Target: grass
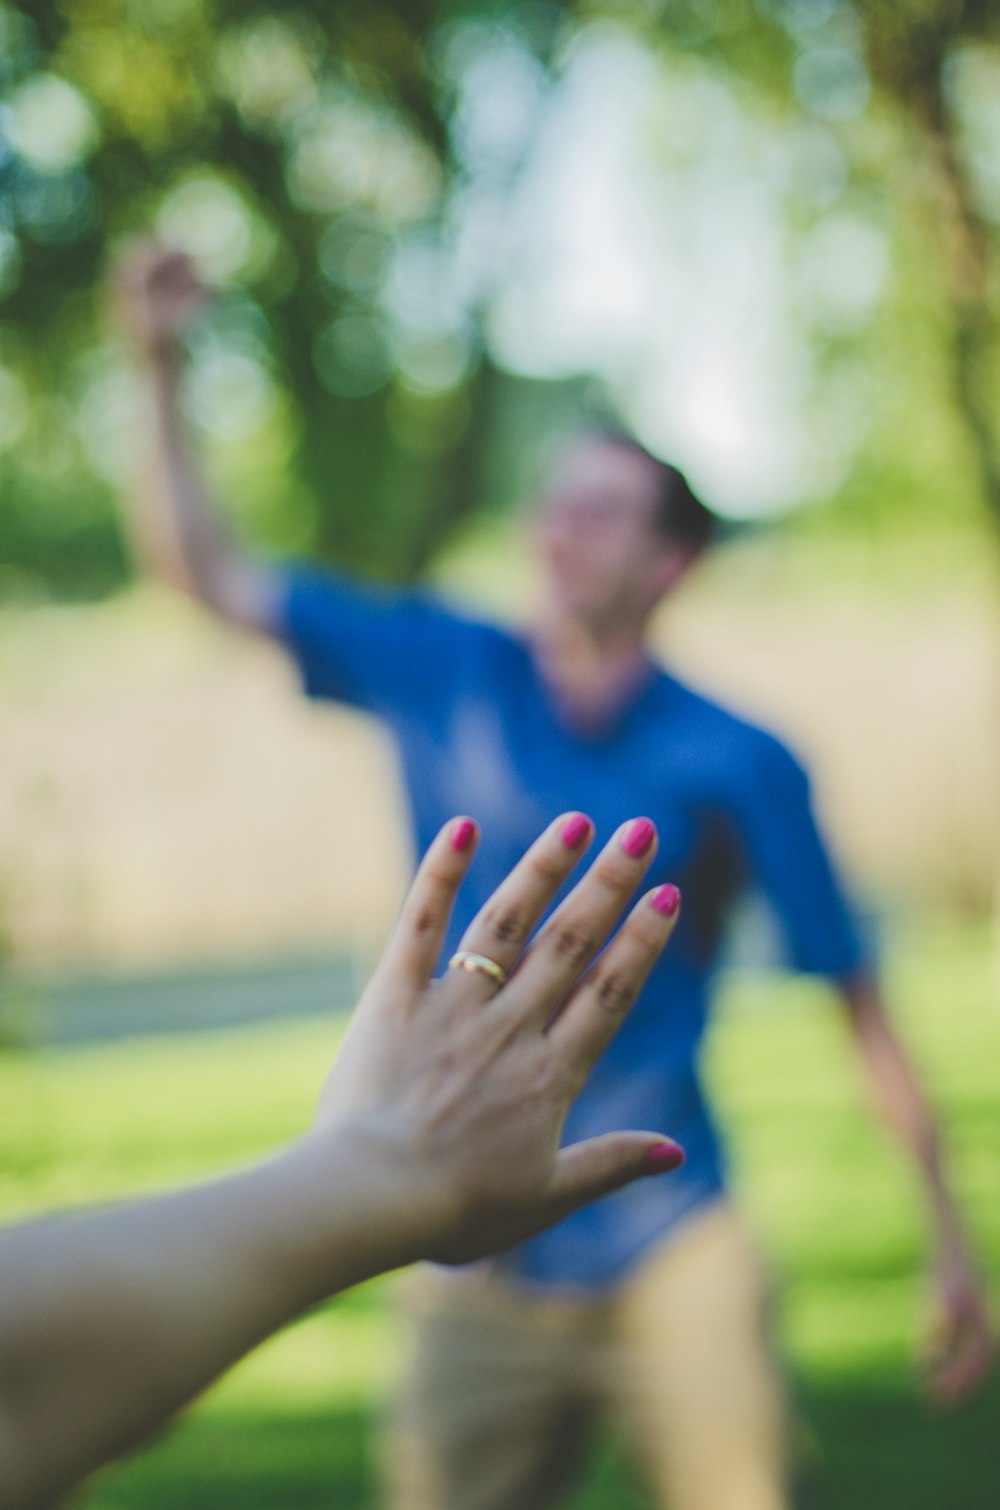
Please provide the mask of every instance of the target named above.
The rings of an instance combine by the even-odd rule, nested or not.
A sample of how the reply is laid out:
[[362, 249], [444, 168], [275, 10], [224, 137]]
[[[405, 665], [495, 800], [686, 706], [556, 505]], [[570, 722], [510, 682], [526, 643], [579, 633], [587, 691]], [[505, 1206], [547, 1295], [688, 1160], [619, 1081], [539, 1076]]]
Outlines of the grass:
[[[728, 985], [708, 1051], [708, 1069], [737, 1153], [735, 1177], [783, 1286], [781, 1330], [810, 1440], [805, 1503], [826, 1510], [985, 1510], [996, 1505], [995, 1436], [1000, 1400], [996, 1382], [976, 1403], [949, 1417], [938, 1416], [920, 1402], [911, 1361], [922, 1303], [922, 1215], [917, 1192], [900, 1156], [868, 1119], [845, 1037], [819, 986], [758, 978]], [[253, 1155], [301, 1128], [338, 1034], [336, 1023], [302, 1021], [0, 1059], [0, 1212], [11, 1215], [54, 1204], [113, 1196], [202, 1174]], [[342, 1505], [360, 1509], [377, 1504], [373, 1443], [377, 1417], [403, 1343], [382, 1281], [342, 1298], [273, 1341], [239, 1367], [169, 1435], [105, 1476], [82, 1498], [85, 1510], [163, 1510], [209, 1505], [218, 1510], [295, 1510]], [[994, 958], [987, 930], [953, 929], [908, 940], [892, 952], [890, 973], [895, 999], [947, 1125], [955, 1172], [984, 1264], [1000, 1279], [1000, 1128], [996, 1113], [1000, 1028]], [[601, 1442], [572, 1510], [642, 1510], [647, 1503], [617, 1444]]]

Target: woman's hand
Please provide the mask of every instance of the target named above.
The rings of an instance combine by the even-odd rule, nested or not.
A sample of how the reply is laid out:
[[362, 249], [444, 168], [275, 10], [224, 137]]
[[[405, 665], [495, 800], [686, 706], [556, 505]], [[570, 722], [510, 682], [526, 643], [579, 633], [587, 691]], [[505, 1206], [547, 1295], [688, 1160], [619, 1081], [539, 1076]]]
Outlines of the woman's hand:
[[662, 886], [641, 899], [603, 953], [598, 953], [655, 853], [657, 835], [647, 819], [624, 823], [531, 944], [532, 931], [592, 837], [592, 824], [581, 814], [567, 814], [542, 834], [471, 925], [461, 949], [494, 961], [510, 979], [502, 986], [485, 971], [454, 968], [432, 980], [454, 899], [474, 852], [478, 832], [470, 819], [455, 819], [436, 838], [415, 877], [397, 928], [363, 997], [322, 1095], [314, 1137], [354, 1149], [370, 1180], [368, 1230], [396, 1247], [377, 1261], [385, 1268], [419, 1258], [459, 1263], [516, 1242], [581, 1205], [644, 1175], [658, 1174], [683, 1162], [681, 1149], [657, 1131], [621, 1131], [560, 1150], [560, 1135], [570, 1103], [631, 1005], [672, 929], [680, 899], [676, 887]]
[[314, 1129], [299, 1141], [240, 1171], [165, 1195], [15, 1226], [0, 1233], [0, 1477], [3, 1505], [22, 1510], [49, 1503], [82, 1476], [148, 1434], [255, 1344], [316, 1302], [349, 1285], [422, 1256], [455, 1263], [510, 1244], [581, 1204], [640, 1176], [675, 1167], [683, 1155], [655, 1132], [622, 1132], [559, 1150], [567, 1107], [633, 999], [670, 931], [679, 899], [674, 887], [662, 886], [641, 901], [603, 954], [594, 959], [656, 848], [653, 826], [641, 818], [623, 826], [531, 945], [528, 937], [591, 836], [589, 820], [571, 813], [543, 834], [474, 922], [462, 946], [512, 976], [501, 987], [489, 972], [454, 969], [431, 981], [454, 896], [475, 849], [475, 824], [457, 819], [433, 843], [410, 891], [397, 929], [359, 1008], [327, 1083]]

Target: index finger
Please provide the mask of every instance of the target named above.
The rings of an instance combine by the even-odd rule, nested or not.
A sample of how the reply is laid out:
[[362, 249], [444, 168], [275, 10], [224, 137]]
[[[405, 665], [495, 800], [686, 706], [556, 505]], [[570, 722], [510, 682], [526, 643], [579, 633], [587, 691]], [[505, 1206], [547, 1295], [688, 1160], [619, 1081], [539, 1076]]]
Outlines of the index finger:
[[422, 988], [428, 984], [442, 946], [456, 894], [474, 853], [478, 836], [478, 827], [470, 817], [456, 817], [442, 828], [426, 851], [407, 892], [399, 918], [377, 966], [377, 973], [394, 979], [402, 986]]

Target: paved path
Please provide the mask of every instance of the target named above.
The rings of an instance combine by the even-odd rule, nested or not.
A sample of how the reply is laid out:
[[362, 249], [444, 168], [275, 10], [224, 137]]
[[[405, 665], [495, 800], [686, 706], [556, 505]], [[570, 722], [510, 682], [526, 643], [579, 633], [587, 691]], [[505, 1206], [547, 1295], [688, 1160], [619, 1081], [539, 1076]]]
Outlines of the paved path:
[[349, 1007], [356, 998], [359, 984], [355, 964], [345, 956], [211, 968], [158, 975], [33, 979], [7, 983], [0, 1004], [0, 1022], [7, 1017], [7, 1035], [23, 1036], [27, 1041], [63, 1045], [132, 1036], [146, 1036], [207, 1030], [296, 1016], [329, 1014]]
[[[216, 1029], [295, 1016], [330, 1014], [350, 1008], [359, 995], [365, 973], [351, 956], [343, 953], [322, 957], [230, 965], [149, 975], [104, 977], [40, 978], [19, 983], [0, 980], [0, 1040], [32, 1043], [71, 1044], [133, 1036], [146, 1036]], [[723, 967], [756, 970], [781, 963], [781, 947], [767, 910], [748, 905], [743, 908], [728, 947]], [[878, 937], [873, 917], [862, 921], [873, 943]]]

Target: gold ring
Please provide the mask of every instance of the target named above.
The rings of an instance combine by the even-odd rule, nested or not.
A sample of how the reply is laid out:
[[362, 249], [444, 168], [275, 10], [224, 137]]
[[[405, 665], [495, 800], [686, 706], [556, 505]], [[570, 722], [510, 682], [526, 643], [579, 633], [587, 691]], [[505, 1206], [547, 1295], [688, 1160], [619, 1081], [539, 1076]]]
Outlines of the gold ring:
[[448, 963], [448, 968], [459, 968], [471, 973], [477, 972], [486, 974], [500, 987], [504, 986], [508, 979], [507, 972], [495, 961], [483, 955], [465, 950], [461, 950], [452, 956]]

